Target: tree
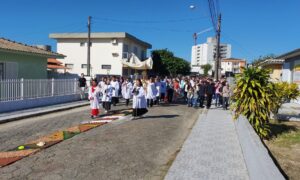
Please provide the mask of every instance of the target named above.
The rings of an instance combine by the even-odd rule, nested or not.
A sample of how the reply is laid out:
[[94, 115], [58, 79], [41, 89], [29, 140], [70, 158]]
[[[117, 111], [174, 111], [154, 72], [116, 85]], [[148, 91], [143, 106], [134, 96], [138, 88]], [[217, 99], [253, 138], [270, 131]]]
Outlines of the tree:
[[152, 56], [153, 63], [153, 67], [151, 71], [152, 74], [161, 75], [168, 75], [167, 69], [166, 68], [162, 61], [162, 59], [159, 51], [155, 50], [151, 52]]
[[274, 84], [270, 80], [269, 74], [269, 70], [253, 67], [244, 69], [243, 73], [237, 76], [237, 84], [234, 90], [234, 94], [232, 98], [233, 102], [233, 108], [236, 120], [240, 115], [244, 115], [248, 120], [260, 137], [263, 138], [268, 137], [269, 133], [269, 127], [268, 123], [270, 118], [270, 114], [272, 110], [273, 99], [272, 98], [276, 96]]
[[204, 64], [206, 65], [201, 65], [202, 70], [203, 69], [205, 77], [206, 76], [207, 76], [209, 71], [211, 70], [212, 66], [209, 64]]
[[276, 58], [276, 55], [274, 54], [267, 54], [269, 55], [259, 56], [259, 58], [253, 60], [252, 65], [254, 66], [256, 66], [261, 62], [265, 61], [263, 60], [269, 59]]
[[156, 50], [152, 51], [153, 65], [153, 72], [156, 72], [157, 74], [164, 75], [169, 75], [174, 76], [177, 74], [179, 74], [186, 75], [190, 73], [190, 63], [185, 60], [181, 58], [174, 56], [173, 52], [170, 51], [166, 49], [159, 49], [161, 50]]

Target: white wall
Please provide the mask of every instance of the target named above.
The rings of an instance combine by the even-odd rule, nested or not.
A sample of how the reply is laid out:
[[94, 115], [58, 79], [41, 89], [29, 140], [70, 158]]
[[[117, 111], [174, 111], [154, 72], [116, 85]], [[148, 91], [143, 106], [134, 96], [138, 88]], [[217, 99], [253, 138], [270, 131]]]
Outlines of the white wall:
[[[137, 56], [140, 57], [142, 48], [145, 52], [146, 57], [147, 49], [128, 39], [118, 39], [118, 44], [113, 44], [111, 39], [92, 39], [91, 42], [92, 42], [90, 58], [91, 68], [91, 75], [100, 74], [106, 74], [109, 72], [105, 69], [102, 69], [102, 65], [111, 65], [111, 69], [108, 74], [122, 75], [122, 64], [121, 62], [123, 54], [123, 44], [124, 42], [129, 45], [129, 51], [132, 52], [135, 46], [138, 48], [138, 52]], [[57, 43], [57, 52], [68, 56], [61, 61], [64, 63], [73, 64], [73, 69], [67, 71], [71, 73], [81, 74], [82, 73], [86, 74], [88, 69], [80, 67], [83, 64], [87, 64], [87, 42], [84, 46], [80, 46], [80, 42], [86, 42], [86, 39], [59, 39]], [[117, 53], [119, 56], [113, 56], [113, 53]]]
[[289, 62], [284, 62], [282, 72], [282, 81], [285, 81], [290, 83], [292, 81], [291, 78], [292, 73], [291, 70], [291, 63]]
[[79, 94], [74, 94], [72, 95], [54, 96], [50, 97], [46, 97], [30, 99], [21, 100], [2, 102], [0, 102], [1, 110], [0, 108], [0, 113], [9, 112], [14, 111], [27, 109], [32, 108], [45, 106], [54, 105], [62, 103], [77, 101], [81, 99]]

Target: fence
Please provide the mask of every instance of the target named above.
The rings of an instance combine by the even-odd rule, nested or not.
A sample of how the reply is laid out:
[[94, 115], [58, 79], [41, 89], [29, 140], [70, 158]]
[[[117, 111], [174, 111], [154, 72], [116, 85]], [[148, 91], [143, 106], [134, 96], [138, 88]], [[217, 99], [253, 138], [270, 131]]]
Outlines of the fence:
[[80, 93], [78, 86], [78, 79], [10, 79], [8, 80], [0, 80], [0, 101], [2, 102], [30, 99], [55, 96], [78, 94]]

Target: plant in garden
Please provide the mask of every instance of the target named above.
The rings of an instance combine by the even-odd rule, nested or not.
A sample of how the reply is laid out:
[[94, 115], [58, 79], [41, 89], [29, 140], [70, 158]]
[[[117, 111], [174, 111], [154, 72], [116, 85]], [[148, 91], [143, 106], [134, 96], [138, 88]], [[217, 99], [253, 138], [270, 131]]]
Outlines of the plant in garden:
[[209, 64], [204, 64], [206, 65], [201, 65], [201, 69], [202, 68], [204, 72], [204, 76], [207, 76], [209, 71], [211, 70], [212, 66]]
[[282, 105], [283, 104], [291, 100], [294, 100], [300, 97], [300, 92], [296, 83], [280, 82], [274, 84], [275, 86], [275, 90], [277, 94], [277, 96], [273, 96], [273, 106], [272, 113], [274, 114], [274, 118], [277, 119], [277, 115], [279, 110]]
[[243, 73], [237, 76], [236, 86], [234, 90], [233, 97], [232, 96], [233, 103], [232, 107], [234, 111], [236, 120], [240, 115], [244, 115], [248, 120], [260, 137], [263, 138], [267, 137], [269, 134], [269, 128], [268, 121], [269, 123], [270, 114], [272, 110], [272, 97], [276, 96], [276, 92], [274, 90], [274, 84], [269, 81], [269, 71], [265, 69], [255, 68], [257, 67], [253, 67], [246, 69], [244, 69]]

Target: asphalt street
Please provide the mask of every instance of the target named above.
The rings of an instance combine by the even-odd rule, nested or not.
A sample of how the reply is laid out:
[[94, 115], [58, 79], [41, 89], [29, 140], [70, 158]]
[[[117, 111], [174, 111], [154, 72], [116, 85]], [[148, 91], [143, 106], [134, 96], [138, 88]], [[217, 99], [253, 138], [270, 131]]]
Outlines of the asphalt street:
[[[163, 179], [176, 155], [202, 110], [187, 107], [184, 105], [174, 104], [172, 105], [163, 105], [159, 107], [154, 107], [149, 110], [147, 117], [136, 120], [123, 120], [117, 123], [112, 123], [90, 130], [35, 154], [0, 169], [1, 179], [106, 179]], [[89, 119], [89, 109], [88, 106], [21, 120], [0, 125], [0, 150], [4, 151], [57, 130], [67, 128]], [[124, 108], [121, 105], [113, 108]]]

